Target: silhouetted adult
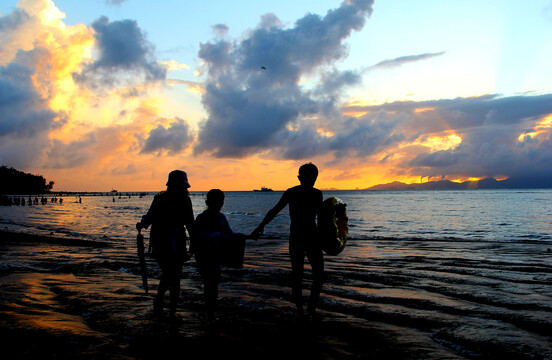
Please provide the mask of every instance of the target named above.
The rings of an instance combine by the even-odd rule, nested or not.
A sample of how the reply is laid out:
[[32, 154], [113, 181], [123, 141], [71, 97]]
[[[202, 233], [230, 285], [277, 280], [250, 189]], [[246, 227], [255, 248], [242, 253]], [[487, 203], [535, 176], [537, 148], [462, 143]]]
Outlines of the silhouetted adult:
[[191, 234], [194, 218], [192, 205], [188, 190], [190, 186], [185, 171], [175, 170], [169, 173], [166, 191], [156, 195], [147, 213], [136, 226], [138, 230], [152, 226], [150, 234], [150, 243], [152, 247], [152, 255], [160, 266], [162, 273], [157, 293], [154, 299], [154, 313], [161, 314], [163, 310], [163, 299], [166, 291], [170, 290], [169, 312], [171, 319], [177, 319], [176, 310], [180, 293], [180, 281], [183, 264], [189, 257], [186, 247], [186, 230]]
[[314, 316], [323, 284], [324, 270], [324, 265], [322, 249], [318, 240], [316, 218], [323, 200], [322, 192], [314, 187], [318, 174], [318, 169], [314, 164], [309, 163], [300, 166], [298, 178], [300, 185], [287, 189], [277, 204], [268, 212], [263, 220], [250, 236], [255, 240], [263, 233], [265, 225], [269, 223], [285, 206], [289, 204], [289, 212], [291, 221], [290, 228], [289, 251], [292, 269], [292, 293], [299, 318], [304, 316], [302, 292], [302, 286], [305, 254], [311, 266], [313, 278], [308, 309], [309, 316]]
[[[207, 321], [210, 326], [214, 325], [216, 319], [215, 314], [218, 302], [218, 286], [220, 278], [222, 257], [229, 251], [231, 246], [240, 246], [242, 250], [246, 236], [243, 234], [233, 232], [224, 214], [220, 212], [223, 206], [225, 197], [224, 192], [218, 189], [212, 189], [207, 193], [206, 202], [208, 207], [205, 211], [198, 215], [194, 223], [193, 246], [194, 252], [198, 267], [204, 283], [204, 296], [207, 313]], [[237, 244], [241, 241], [241, 245]]]

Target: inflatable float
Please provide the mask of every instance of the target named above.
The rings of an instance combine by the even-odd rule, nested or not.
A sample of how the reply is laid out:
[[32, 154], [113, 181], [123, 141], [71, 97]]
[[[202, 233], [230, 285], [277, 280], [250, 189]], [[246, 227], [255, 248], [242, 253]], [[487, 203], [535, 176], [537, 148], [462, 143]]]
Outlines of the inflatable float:
[[323, 201], [322, 208], [318, 217], [318, 227], [321, 238], [323, 251], [328, 255], [337, 255], [341, 253], [345, 247], [348, 235], [348, 219], [346, 211], [346, 204], [340, 199], [336, 197], [330, 197]]

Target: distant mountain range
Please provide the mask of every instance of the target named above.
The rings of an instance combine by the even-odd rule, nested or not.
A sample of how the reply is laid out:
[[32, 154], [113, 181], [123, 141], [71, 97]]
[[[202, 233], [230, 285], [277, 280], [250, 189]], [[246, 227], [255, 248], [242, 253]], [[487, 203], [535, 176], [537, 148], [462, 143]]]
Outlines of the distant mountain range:
[[482, 189], [529, 189], [552, 188], [552, 177], [542, 177], [540, 178], [510, 178], [500, 181], [493, 178], [487, 178], [477, 181], [454, 182], [447, 180], [433, 181], [422, 183], [407, 184], [396, 181], [391, 183], [376, 185], [364, 190], [459, 190]]

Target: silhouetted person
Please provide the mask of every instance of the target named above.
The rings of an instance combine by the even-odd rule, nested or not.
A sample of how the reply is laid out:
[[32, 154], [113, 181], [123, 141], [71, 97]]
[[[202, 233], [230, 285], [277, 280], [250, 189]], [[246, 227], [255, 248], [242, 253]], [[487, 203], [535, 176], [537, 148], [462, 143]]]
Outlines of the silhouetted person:
[[245, 241], [246, 236], [232, 231], [226, 218], [220, 211], [223, 206], [225, 195], [220, 189], [212, 189], [207, 193], [206, 202], [208, 208], [203, 212], [197, 216], [194, 225], [193, 248], [199, 270], [204, 283], [204, 296], [207, 313], [207, 321], [210, 326], [214, 325], [215, 319], [215, 313], [218, 302], [218, 285], [220, 278], [222, 257], [228, 246], [232, 246], [232, 241]]
[[302, 285], [304, 266], [304, 259], [306, 255], [311, 266], [313, 278], [308, 311], [309, 316], [314, 316], [322, 287], [324, 274], [324, 266], [322, 249], [318, 239], [316, 217], [323, 200], [322, 192], [314, 187], [318, 174], [318, 169], [314, 164], [308, 163], [300, 167], [298, 176], [300, 185], [287, 189], [277, 204], [268, 212], [263, 220], [251, 235], [253, 239], [257, 239], [264, 231], [264, 226], [270, 222], [285, 206], [289, 204], [289, 212], [291, 221], [290, 228], [289, 251], [292, 270], [292, 293], [297, 309], [297, 313], [300, 318], [304, 316], [303, 308]]
[[192, 205], [188, 190], [190, 186], [185, 171], [175, 170], [168, 175], [167, 190], [155, 196], [148, 212], [136, 226], [138, 230], [152, 226], [150, 234], [150, 242], [152, 249], [152, 255], [160, 266], [162, 273], [157, 294], [154, 300], [154, 314], [161, 314], [163, 310], [163, 299], [166, 291], [170, 289], [169, 313], [172, 319], [177, 319], [176, 310], [180, 293], [180, 281], [183, 263], [189, 258], [186, 247], [186, 230], [191, 234], [194, 218]]

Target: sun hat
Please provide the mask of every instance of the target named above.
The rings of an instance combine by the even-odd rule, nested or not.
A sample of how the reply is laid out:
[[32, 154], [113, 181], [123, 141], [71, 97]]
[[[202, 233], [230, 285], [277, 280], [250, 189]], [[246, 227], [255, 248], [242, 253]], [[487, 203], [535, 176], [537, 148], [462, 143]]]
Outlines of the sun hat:
[[191, 187], [188, 181], [188, 180], [186, 172], [179, 170], [175, 170], [170, 172], [168, 176], [168, 180], [166, 184], [168, 186], [174, 186], [172, 185], [180, 186], [184, 186], [187, 188]]

